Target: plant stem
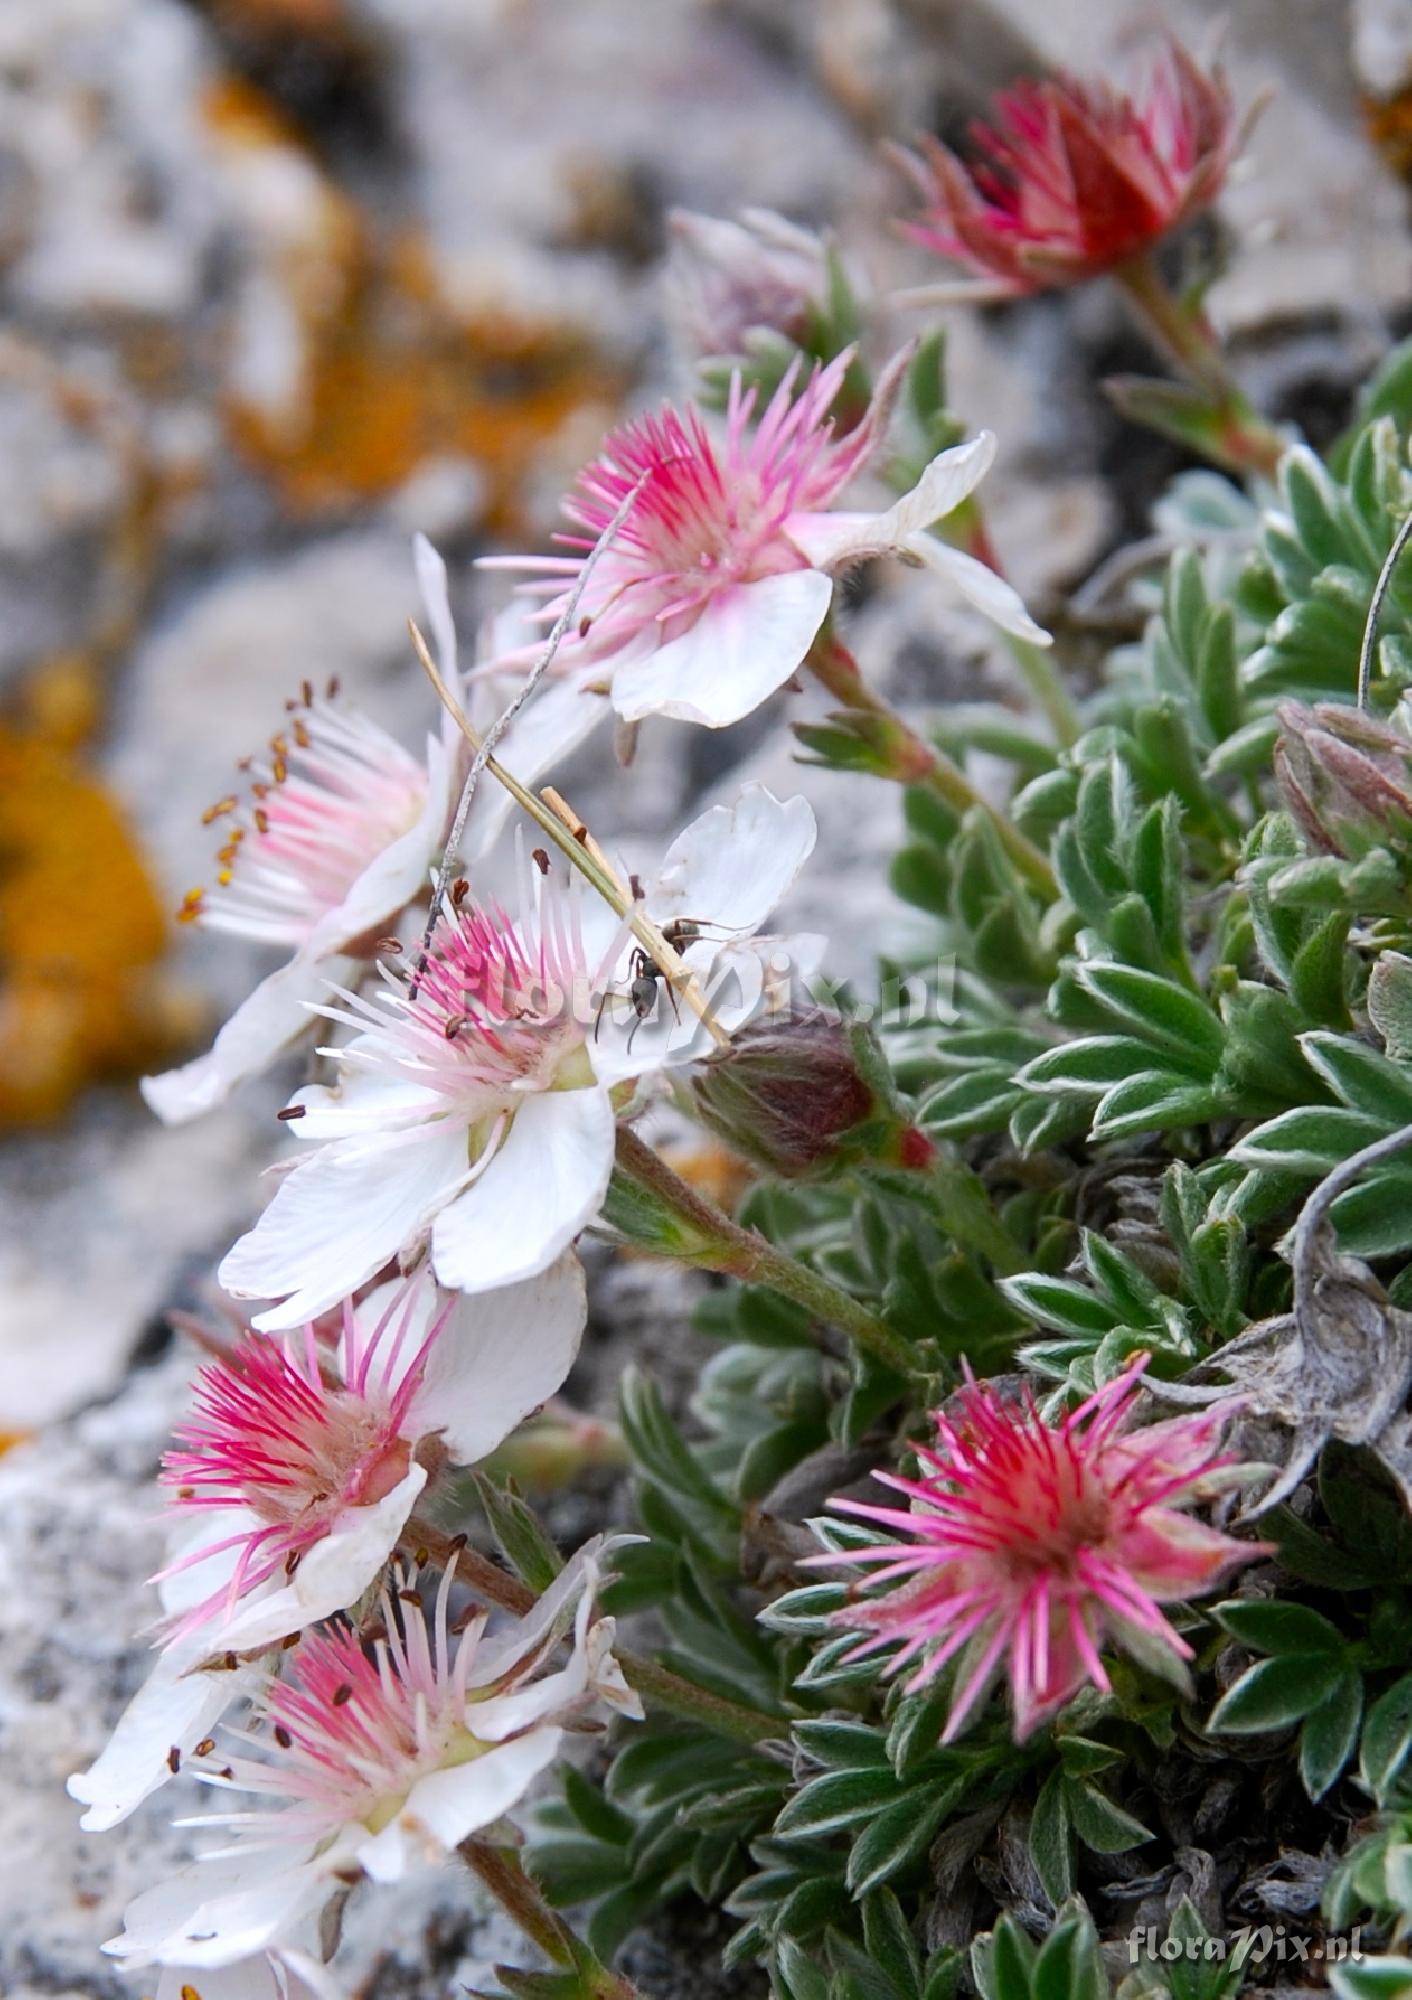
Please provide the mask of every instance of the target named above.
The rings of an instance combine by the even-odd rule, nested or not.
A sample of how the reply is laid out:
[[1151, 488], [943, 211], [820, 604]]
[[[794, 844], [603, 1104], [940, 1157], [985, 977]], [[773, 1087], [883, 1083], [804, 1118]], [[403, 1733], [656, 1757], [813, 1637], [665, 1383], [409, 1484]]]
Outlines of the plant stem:
[[[789, 1725], [786, 1717], [768, 1715], [705, 1690], [657, 1663], [615, 1646], [614, 1654], [626, 1680], [647, 1701], [679, 1718], [694, 1721], [733, 1741], [756, 1744], [787, 1737]], [[455, 1560], [458, 1577], [483, 1599], [523, 1617], [538, 1600], [529, 1586], [465, 1544], [463, 1536], [452, 1537], [415, 1516], [404, 1531], [404, 1546], [414, 1554], [435, 1559], [442, 1567]]]
[[959, 767], [940, 749], [924, 741], [883, 698], [865, 684], [852, 655], [826, 627], [811, 647], [805, 662], [831, 694], [853, 713], [867, 716], [874, 725], [873, 740], [889, 755], [889, 775], [902, 784], [926, 784], [960, 815], [976, 808], [990, 818], [1009, 858], [1030, 887], [1048, 902], [1057, 898], [1057, 884], [1047, 858], [1007, 818], [976, 791]]
[[1005, 634], [1008, 648], [1033, 698], [1048, 720], [1056, 742], [1066, 748], [1074, 743], [1082, 732], [1082, 723], [1077, 710], [1048, 651], [1014, 634]]
[[628, 1127], [620, 1123], [617, 1134], [617, 1165], [627, 1178], [646, 1191], [686, 1226], [691, 1244], [680, 1252], [684, 1261], [751, 1282], [764, 1284], [847, 1336], [862, 1350], [906, 1379], [914, 1372], [914, 1360], [906, 1344], [858, 1300], [752, 1231], [737, 1224], [685, 1182]]
[[1115, 268], [1112, 275], [1145, 330], [1174, 366], [1209, 397], [1212, 415], [1219, 427], [1219, 445], [1228, 462], [1273, 477], [1286, 448], [1286, 441], [1255, 409], [1237, 383], [1206, 314], [1198, 305], [1182, 301], [1171, 291], [1150, 251]]
[[579, 1975], [579, 1993], [593, 2000], [636, 2000], [636, 1988], [606, 1967], [549, 1904], [524, 1867], [516, 1848], [472, 1836], [460, 1843], [458, 1852], [470, 1870], [498, 1901], [520, 1930], [554, 1965]]

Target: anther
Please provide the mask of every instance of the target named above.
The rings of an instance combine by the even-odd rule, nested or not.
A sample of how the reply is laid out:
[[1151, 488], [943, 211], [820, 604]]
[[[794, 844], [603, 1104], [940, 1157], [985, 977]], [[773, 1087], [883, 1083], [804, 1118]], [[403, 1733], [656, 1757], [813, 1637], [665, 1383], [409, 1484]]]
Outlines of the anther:
[[546, 877], [550, 870], [550, 858], [546, 850], [541, 847], [537, 847], [531, 851], [531, 858], [541, 874]]
[[312, 707], [314, 699], [312, 683], [306, 677], [301, 684], [301, 697], [305, 707]]
[[352, 1684], [342, 1683], [333, 1693], [331, 1697], [332, 1706], [339, 1707], [345, 1705], [352, 1698], [354, 1690]]
[[453, 1016], [447, 1020], [443, 1031], [445, 1040], [449, 1042], [454, 1041], [466, 1024], [466, 1016], [462, 1014]]
[[276, 755], [272, 767], [272, 774], [276, 784], [281, 785], [287, 780], [288, 770], [284, 755]]
[[195, 1747], [195, 1755], [203, 1757], [210, 1755], [215, 1747], [215, 1738], [207, 1735]]
[[395, 937], [388, 937], [377, 941], [375, 949], [380, 953], [385, 955], [394, 956], [401, 954], [404, 948], [401, 940]]
[[228, 795], [205, 810], [201, 817], [201, 823], [205, 826], [209, 826], [217, 819], [235, 810], [239, 800], [233, 795]]
[[258, 832], [263, 836], [268, 834], [270, 826], [268, 815], [262, 807], [257, 807], [253, 815], [254, 823]]
[[296, 718], [293, 727], [294, 741], [299, 748], [306, 750], [310, 748], [312, 740], [309, 731], [302, 718]]
[[276, 1723], [273, 1733], [276, 1742], [279, 1747], [286, 1750], [292, 1746], [292, 1737], [288, 1729], [284, 1725]]
[[587, 638], [593, 621], [591, 614], [584, 614], [581, 618], [578, 625], [578, 635], [581, 640]]
[[451, 885], [450, 896], [452, 908], [459, 909], [464, 902], [469, 892], [469, 880], [463, 876], [455, 879]]
[[293, 1104], [285, 1107], [276, 1113], [276, 1117], [279, 1122], [292, 1123], [306, 1115], [308, 1107], [302, 1104]]
[[338, 676], [334, 674], [329, 676], [326, 686], [326, 697], [330, 700], [336, 699], [340, 692], [341, 684]]
[[408, 1587], [399, 1590], [397, 1594], [400, 1602], [411, 1605], [418, 1609], [422, 1608], [423, 1600], [421, 1593], [415, 1588]]
[[300, 1555], [299, 1550], [291, 1550], [285, 1561], [284, 1570], [286, 1577], [291, 1577], [299, 1565]]
[[175, 1776], [180, 1770], [182, 1758], [182, 1754], [179, 1746], [173, 1745], [170, 1749], [166, 1760], [169, 1771]]

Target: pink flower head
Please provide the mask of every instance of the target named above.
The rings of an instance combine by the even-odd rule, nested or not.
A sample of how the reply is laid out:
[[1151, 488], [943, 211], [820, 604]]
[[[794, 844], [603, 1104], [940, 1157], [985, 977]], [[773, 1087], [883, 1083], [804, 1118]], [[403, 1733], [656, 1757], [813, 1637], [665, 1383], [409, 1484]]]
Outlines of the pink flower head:
[[[160, 1583], [165, 1647], [92, 1767], [70, 1779], [69, 1790], [87, 1807], [84, 1828], [100, 1831], [121, 1821], [204, 1741], [230, 1705], [256, 1692], [268, 1674], [266, 1648], [359, 1602], [385, 1572], [437, 1456], [471, 1465], [496, 1448], [522, 1420], [561, 1388], [578, 1350], [586, 1315], [582, 1271], [570, 1254], [527, 1283], [469, 1299], [440, 1292], [424, 1267], [411, 1282], [386, 1283], [333, 1316], [338, 1338], [327, 1344], [308, 1326], [286, 1344], [252, 1335], [198, 1376], [192, 1414], [163, 1466], [181, 1532]], [[247, 1662], [232, 1671], [228, 1654], [243, 1654]]]
[[[983, 564], [933, 539], [926, 531], [967, 496], [992, 461], [995, 441], [987, 434], [938, 456], [911, 493], [882, 514], [843, 514], [832, 505], [880, 444], [906, 356], [899, 356], [880, 385], [867, 416], [842, 438], [830, 416], [852, 358], [847, 350], [802, 382], [796, 361], [761, 411], [754, 391], [733, 377], [722, 435], [714, 436], [696, 409], [666, 410], [622, 425], [579, 479], [564, 508], [577, 531], [557, 538], [571, 552], [561, 557], [496, 557], [489, 565], [537, 573], [527, 592], [547, 599], [537, 617], [551, 625], [564, 609], [588, 555], [629, 496], [635, 494], [625, 521], [598, 562], [580, 601], [580, 617], [557, 655], [556, 672], [611, 695], [616, 712], [627, 722], [662, 713], [716, 728], [737, 721], [779, 689], [800, 666], [832, 603], [834, 573], [870, 555], [899, 551], [926, 561], [990, 618], [1038, 643], [1048, 642], [1008, 586]], [[530, 665], [539, 647], [527, 645], [483, 664], [480, 673]]]
[[427, 792], [427, 770], [379, 727], [345, 703], [335, 691], [319, 697], [306, 682], [300, 698], [290, 703], [288, 725], [271, 739], [266, 754], [242, 761], [247, 796], [232, 794], [208, 810], [204, 822], [223, 825], [215, 886], [188, 893], [179, 918], [256, 940], [298, 948], [341, 906], [365, 869], [418, 821]]
[[966, 165], [935, 139], [924, 139], [922, 156], [902, 155], [926, 207], [907, 231], [918, 243], [970, 269], [992, 294], [1023, 294], [1076, 284], [1140, 254], [1216, 199], [1242, 137], [1222, 73], [1202, 68], [1173, 40], [1156, 60], [1143, 87], [1129, 96], [1101, 80], [1083, 82], [1068, 76], [1017, 85], [994, 99], [992, 121], [973, 127], [974, 160]]
[[424, 889], [450, 815], [462, 754], [445, 738], [429, 738], [425, 764], [331, 690], [319, 697], [307, 683], [263, 756], [243, 760], [244, 785], [207, 811], [206, 823], [223, 823], [214, 885], [188, 893], [179, 919], [286, 950], [288, 961], [263, 980], [220, 1031], [211, 1050], [189, 1064], [143, 1081], [144, 1096], [162, 1120], [179, 1123], [212, 1108], [308, 1028], [310, 1005], [319, 998], [330, 971], [343, 974]]
[[[433, 1602], [424, 1607], [412, 1573], [397, 1572], [381, 1600], [377, 1637], [365, 1638], [344, 1621], [305, 1635], [291, 1661], [289, 1678], [268, 1681], [252, 1702], [257, 1728], [239, 1731], [240, 1751], [198, 1770], [208, 1782], [270, 1802], [254, 1811], [210, 1815], [204, 1823], [234, 1829], [234, 1840], [133, 1902], [123, 1935], [106, 1948], [128, 1962], [220, 1966], [279, 1945], [301, 1930], [338, 1886], [362, 1874], [394, 1882], [424, 1861], [441, 1859], [469, 1835], [503, 1817], [559, 1752], [565, 1728], [603, 1701], [635, 1717], [642, 1713], [612, 1657], [613, 1624], [594, 1613], [602, 1541], [586, 1546], [524, 1618], [488, 1634], [484, 1613], [463, 1626], [450, 1616], [455, 1562], [445, 1571]], [[568, 1657], [554, 1664], [564, 1639], [571, 1639]]]
[[925, 1686], [964, 1648], [957, 1692], [943, 1740], [956, 1737], [1008, 1654], [1015, 1736], [1021, 1741], [1088, 1682], [1107, 1693], [1110, 1685], [1099, 1650], [1109, 1640], [1169, 1677], [1183, 1682], [1190, 1649], [1158, 1607], [1205, 1591], [1264, 1547], [1230, 1538], [1182, 1513], [1182, 1507], [1247, 1474], [1218, 1450], [1222, 1429], [1238, 1405], [1230, 1399], [1205, 1411], [1129, 1431], [1145, 1356], [1051, 1427], [1028, 1394], [1016, 1401], [968, 1375], [953, 1417], [936, 1413], [937, 1446], [916, 1448], [924, 1470], [918, 1479], [876, 1475], [911, 1500], [905, 1509], [834, 1499], [833, 1508], [910, 1535], [911, 1547], [890, 1541], [812, 1560], [878, 1565], [872, 1581], [899, 1587], [849, 1603], [836, 1619], [867, 1634], [850, 1658], [902, 1641], [889, 1673], [922, 1655], [907, 1691]]
[[[288, 1108], [295, 1136], [314, 1143], [309, 1155], [284, 1176], [263, 1216], [226, 1256], [219, 1280], [232, 1296], [280, 1301], [253, 1319], [261, 1331], [284, 1331], [324, 1312], [392, 1260], [428, 1241], [436, 1278], [453, 1290], [475, 1293], [518, 1284], [546, 1270], [598, 1214], [614, 1166], [617, 1087], [703, 1054], [706, 1035], [688, 1004], [651, 991], [652, 1020], [639, 1020], [629, 1005], [634, 943], [624, 922], [559, 867], [540, 867], [521, 851], [519, 888], [508, 906], [456, 894], [436, 929], [427, 963], [389, 971], [371, 995], [345, 994], [322, 1011], [354, 1033], [328, 1052], [343, 1072], [336, 1087], [306, 1087]], [[764, 940], [752, 944], [774, 902], [787, 891], [812, 847], [816, 829], [809, 806], [750, 785], [733, 808], [713, 808], [679, 836], [658, 872], [646, 875], [642, 906], [659, 924], [688, 914], [704, 933], [684, 953], [698, 980], [720, 967], [740, 974], [712, 1003], [727, 1030], [750, 1016], [762, 996]]]
[[768, 209], [748, 208], [735, 220], [675, 209], [668, 218], [673, 243], [667, 271], [670, 316], [684, 342], [701, 356], [728, 356], [742, 352], [752, 335], [768, 329], [800, 342], [825, 305], [830, 281], [828, 247], [822, 238]]
[[324, 1346], [311, 1323], [284, 1341], [252, 1333], [197, 1376], [193, 1410], [163, 1461], [162, 1477], [179, 1513], [197, 1521], [197, 1535], [158, 1581], [221, 1572], [218, 1583], [168, 1612], [165, 1643], [178, 1645], [199, 1634], [208, 1649], [265, 1645], [354, 1603], [390, 1556], [438, 1452], [464, 1463], [483, 1456], [561, 1385], [574, 1358], [583, 1322], [582, 1277], [571, 1259], [533, 1284], [467, 1302], [437, 1289], [425, 1265], [411, 1281], [384, 1285], [360, 1303], [342, 1302], [335, 1346]]

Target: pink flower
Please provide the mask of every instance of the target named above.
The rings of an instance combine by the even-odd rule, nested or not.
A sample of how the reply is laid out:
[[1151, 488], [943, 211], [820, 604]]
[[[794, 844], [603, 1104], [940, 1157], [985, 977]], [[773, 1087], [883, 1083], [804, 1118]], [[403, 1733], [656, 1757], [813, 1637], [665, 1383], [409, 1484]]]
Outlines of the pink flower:
[[310, 1008], [323, 996], [330, 975], [343, 977], [425, 886], [449, 822], [462, 756], [447, 734], [428, 739], [425, 765], [337, 694], [316, 695], [307, 684], [263, 756], [244, 760], [242, 787], [209, 809], [206, 822], [222, 826], [214, 883], [185, 897], [180, 919], [286, 951], [287, 962], [265, 977], [220, 1031], [210, 1052], [178, 1069], [143, 1080], [148, 1105], [167, 1123], [183, 1122], [221, 1103], [234, 1087], [260, 1071], [311, 1024]]
[[[253, 1704], [258, 1727], [234, 1732], [240, 1748], [197, 1769], [208, 1782], [268, 1802], [251, 1811], [211, 1815], [204, 1823], [234, 1831], [228, 1843], [136, 1899], [127, 1911], [125, 1931], [104, 1948], [133, 1965], [229, 1966], [300, 1937], [332, 1894], [361, 1875], [395, 1883], [425, 1862], [442, 1860], [462, 1839], [506, 1815], [561, 1750], [565, 1729], [604, 1703], [636, 1718], [643, 1712], [612, 1656], [613, 1622], [595, 1615], [600, 1560], [616, 1543], [600, 1539], [585, 1546], [524, 1618], [487, 1633], [484, 1614], [463, 1625], [451, 1617], [454, 1562], [425, 1610], [411, 1575], [400, 1573], [380, 1600], [380, 1635], [368, 1643], [348, 1624], [330, 1625], [300, 1641], [288, 1679], [268, 1682]], [[567, 1658], [557, 1667], [553, 1658], [565, 1637], [572, 1641]]]
[[900, 1586], [849, 1604], [835, 1617], [867, 1634], [850, 1658], [902, 1642], [888, 1673], [921, 1656], [907, 1691], [925, 1686], [960, 1652], [957, 1691], [943, 1740], [952, 1740], [972, 1715], [1008, 1652], [1015, 1736], [1021, 1741], [1087, 1683], [1110, 1690], [1099, 1647], [1109, 1641], [1184, 1686], [1190, 1649], [1158, 1607], [1206, 1591], [1265, 1546], [1232, 1539], [1182, 1513], [1182, 1507], [1250, 1474], [1218, 1451], [1221, 1431], [1239, 1405], [1229, 1399], [1212, 1409], [1129, 1431], [1145, 1356], [1051, 1427], [1029, 1395], [1010, 1401], [991, 1383], [970, 1378], [956, 1399], [956, 1416], [936, 1413], [937, 1447], [916, 1447], [924, 1469], [920, 1479], [876, 1475], [912, 1501], [906, 1509], [835, 1499], [831, 1507], [909, 1534], [914, 1546], [885, 1542], [811, 1560], [878, 1565], [872, 1582]]
[[356, 1601], [387, 1561], [428, 1476], [431, 1453], [469, 1464], [495, 1448], [521, 1420], [561, 1387], [576, 1354], [586, 1314], [581, 1269], [569, 1255], [537, 1278], [470, 1301], [438, 1290], [425, 1266], [409, 1283], [383, 1285], [360, 1304], [342, 1302], [335, 1351], [323, 1349], [311, 1324], [284, 1340], [249, 1333], [229, 1356], [202, 1369], [194, 1386], [194, 1413], [178, 1430], [160, 1474], [178, 1510], [198, 1521], [198, 1539], [157, 1580], [201, 1571], [218, 1558], [219, 1579], [164, 1622], [168, 1645], [202, 1633], [206, 1649], [267, 1645]]
[[926, 206], [907, 232], [919, 243], [966, 267], [984, 281], [989, 295], [1022, 294], [1075, 284], [1139, 255], [1216, 199], [1242, 137], [1221, 72], [1203, 69], [1173, 40], [1153, 66], [1143, 88], [1128, 96], [1099, 78], [1087, 83], [1068, 76], [1018, 85], [994, 99], [993, 122], [973, 127], [974, 160], [968, 166], [935, 139], [923, 139], [923, 154], [901, 156]]
[[[929, 528], [968, 497], [994, 457], [994, 439], [988, 432], [933, 459], [914, 489], [881, 514], [841, 513], [832, 505], [879, 445], [900, 374], [901, 357], [888, 372], [866, 417], [843, 438], [836, 436], [830, 413], [852, 358], [846, 351], [801, 384], [795, 364], [756, 419], [756, 393], [733, 378], [723, 436], [714, 437], [695, 408], [665, 410], [620, 426], [578, 482], [564, 509], [579, 532], [558, 538], [572, 553], [557, 557], [496, 557], [489, 565], [536, 573], [527, 590], [546, 599], [538, 617], [552, 624], [567, 601], [588, 553], [641, 479], [628, 516], [586, 585], [577, 626], [560, 650], [555, 669], [588, 701], [605, 691], [626, 722], [659, 713], [717, 728], [738, 721], [783, 686], [802, 663], [832, 603], [834, 573], [872, 555], [899, 553], [927, 564], [989, 618], [1035, 643], [1049, 643], [1007, 583], [984, 565], [930, 536]], [[480, 674], [531, 663], [539, 647], [529, 644], [478, 667]]]
[[130, 1815], [206, 1738], [232, 1704], [253, 1694], [268, 1676], [268, 1647], [357, 1603], [385, 1570], [438, 1456], [466, 1465], [487, 1456], [529, 1414], [562, 1386], [577, 1352], [586, 1316], [582, 1273], [571, 1253], [529, 1282], [470, 1299], [441, 1293], [424, 1267], [411, 1284], [390, 1283], [338, 1311], [338, 1341], [327, 1348], [307, 1326], [286, 1343], [253, 1335], [197, 1377], [194, 1408], [162, 1470], [183, 1529], [159, 1577], [164, 1649], [92, 1766], [69, 1780], [69, 1792], [86, 1806], [85, 1830], [105, 1830]]
[[[306, 1087], [289, 1106], [295, 1137], [311, 1142], [308, 1155], [283, 1177], [262, 1217], [226, 1256], [219, 1281], [233, 1297], [277, 1300], [252, 1321], [261, 1332], [285, 1331], [323, 1313], [384, 1267], [427, 1241], [437, 1280], [458, 1292], [483, 1292], [517, 1284], [547, 1269], [598, 1215], [615, 1164], [616, 1087], [699, 1057], [706, 1039], [691, 1009], [663, 1001], [647, 1023], [599, 996], [626, 994], [632, 973], [632, 935], [607, 906], [552, 863], [544, 872], [522, 851], [513, 909], [454, 895], [437, 928], [425, 969], [387, 970], [378, 988], [322, 1010], [353, 1034], [327, 1051], [341, 1072], [337, 1085]], [[684, 955], [698, 979], [731, 972], [731, 989], [715, 1008], [727, 1030], [747, 1019], [762, 998], [765, 941], [755, 939], [773, 903], [786, 893], [813, 847], [816, 822], [803, 799], [782, 802], [753, 784], [729, 808], [712, 808], [678, 836], [657, 872], [644, 871], [643, 908], [659, 924], [689, 914], [704, 930]]]

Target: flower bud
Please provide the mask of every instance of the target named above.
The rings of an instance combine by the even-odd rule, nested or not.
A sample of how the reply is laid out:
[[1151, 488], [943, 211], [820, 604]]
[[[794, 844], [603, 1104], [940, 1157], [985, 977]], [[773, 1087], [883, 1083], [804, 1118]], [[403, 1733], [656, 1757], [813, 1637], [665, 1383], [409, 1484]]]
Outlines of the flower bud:
[[740, 355], [745, 350], [747, 335], [763, 329], [802, 344], [811, 319], [823, 311], [829, 288], [828, 252], [823, 240], [768, 209], [746, 209], [738, 222], [678, 209], [670, 218], [674, 241], [667, 272], [670, 312], [680, 339], [701, 357]]
[[739, 1153], [782, 1178], [803, 1178], [863, 1160], [913, 1168], [926, 1165], [933, 1155], [932, 1143], [905, 1118], [878, 1042], [867, 1025], [821, 1009], [797, 1009], [750, 1024], [703, 1064], [693, 1085], [696, 1112], [704, 1124]]
[[1378, 848], [1390, 848], [1412, 857], [1412, 738], [1397, 726], [1345, 705], [1324, 702], [1311, 707], [1287, 701], [1278, 708], [1282, 731], [1274, 750], [1274, 768], [1284, 803], [1314, 851], [1356, 862]]

